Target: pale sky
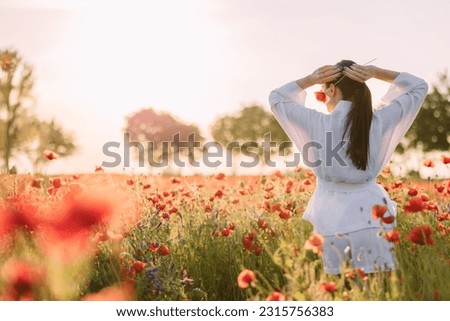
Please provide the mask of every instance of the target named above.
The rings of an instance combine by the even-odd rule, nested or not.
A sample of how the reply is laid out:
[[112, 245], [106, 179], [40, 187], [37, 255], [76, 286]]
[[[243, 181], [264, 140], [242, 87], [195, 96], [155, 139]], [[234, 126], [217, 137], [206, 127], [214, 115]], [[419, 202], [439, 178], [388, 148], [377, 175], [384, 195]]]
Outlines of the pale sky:
[[[336, 63], [342, 59], [350, 59], [362, 64], [376, 57], [375, 65], [400, 71], [407, 71], [424, 78], [430, 83], [436, 81], [436, 74], [450, 66], [450, 49], [448, 32], [450, 28], [450, 0], [411, 1], [279, 0], [190, 0], [104, 1], [0, 0], [0, 49], [15, 48], [34, 68], [36, 80], [34, 93], [37, 100], [36, 109], [41, 118], [55, 118], [68, 131], [73, 133], [79, 149], [76, 155], [51, 165], [50, 172], [92, 172], [95, 166], [108, 159], [102, 154], [102, 145], [109, 141], [121, 141], [126, 115], [145, 107], [172, 113], [188, 123], [196, 123], [207, 136], [210, 126], [218, 116], [239, 110], [242, 106], [255, 103], [268, 107], [268, 95], [272, 89], [304, 76], [323, 65]], [[374, 102], [378, 102], [388, 85], [376, 80], [369, 80]], [[319, 88], [310, 88], [307, 104], [314, 108], [324, 108], [314, 100], [312, 92]]]

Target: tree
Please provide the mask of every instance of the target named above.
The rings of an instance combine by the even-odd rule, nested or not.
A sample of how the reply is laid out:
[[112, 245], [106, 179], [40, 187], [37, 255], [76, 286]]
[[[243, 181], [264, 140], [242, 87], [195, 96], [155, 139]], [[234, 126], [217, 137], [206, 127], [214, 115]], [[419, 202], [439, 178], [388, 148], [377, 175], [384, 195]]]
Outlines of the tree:
[[34, 114], [32, 109], [34, 104], [34, 101], [31, 93], [34, 85], [33, 71], [31, 66], [23, 62], [23, 58], [15, 51], [3, 50], [0, 54], [0, 148], [2, 163], [2, 169], [5, 173], [10, 171], [10, 162], [13, 157], [21, 153], [27, 154], [36, 169], [42, 158], [42, 151], [46, 149], [51, 149], [65, 156], [70, 155], [75, 149], [71, 136], [65, 133], [59, 125], [53, 120], [49, 122], [39, 120]]
[[[232, 146], [231, 142], [237, 142], [241, 147], [244, 143], [253, 142], [261, 142], [266, 135], [270, 134], [270, 140], [279, 144], [278, 149], [287, 153], [291, 150], [289, 144], [282, 142], [290, 142], [289, 138], [273, 115], [262, 107], [257, 105], [252, 105], [242, 108], [236, 115], [226, 115], [216, 120], [212, 127], [212, 135], [215, 140], [224, 146]], [[262, 146], [253, 144], [260, 154], [264, 152]]]
[[170, 155], [174, 156], [187, 155], [191, 164], [195, 160], [194, 149], [199, 147], [200, 143], [203, 139], [197, 126], [184, 123], [183, 121], [177, 119], [167, 112], [158, 113], [152, 108], [147, 108], [136, 112], [126, 117], [126, 122], [125, 133], [129, 135], [130, 140], [141, 143], [145, 152], [139, 152], [138, 158], [141, 164], [143, 164], [147, 155], [149, 165], [156, 167], [170, 166], [168, 159]]
[[427, 96], [418, 114], [416, 119], [407, 133], [406, 132], [405, 138], [397, 148], [397, 152], [402, 153], [407, 149], [412, 148], [421, 150], [425, 152], [436, 150], [441, 150], [448, 151], [450, 144], [450, 83], [446, 72], [438, 75], [439, 84], [432, 84], [431, 92]]
[[34, 83], [31, 66], [23, 62], [21, 57], [14, 51], [0, 51], [0, 65], [1, 69], [0, 73], [0, 119], [3, 123], [1, 128], [2, 132], [0, 145], [2, 149], [3, 171], [8, 172], [11, 158], [18, 150], [22, 142], [19, 138], [19, 131], [21, 127], [25, 125], [24, 121], [29, 117], [29, 110], [32, 104], [31, 90], [32, 90]]

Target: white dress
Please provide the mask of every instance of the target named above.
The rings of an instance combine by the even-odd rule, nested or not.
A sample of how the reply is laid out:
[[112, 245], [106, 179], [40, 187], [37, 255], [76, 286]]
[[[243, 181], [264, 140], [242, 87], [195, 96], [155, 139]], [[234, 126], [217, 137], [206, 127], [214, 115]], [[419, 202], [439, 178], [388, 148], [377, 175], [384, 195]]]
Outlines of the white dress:
[[[269, 102], [275, 117], [302, 154], [303, 158], [313, 163], [312, 169], [317, 177], [317, 186], [302, 217], [313, 224], [315, 232], [327, 236], [350, 232], [371, 227], [380, 227], [380, 220], [372, 219], [372, 206], [376, 204], [386, 205], [390, 214], [396, 216], [397, 203], [391, 200], [388, 194], [382, 186], [376, 183], [376, 178], [389, 161], [395, 149], [415, 119], [428, 91], [428, 85], [424, 80], [407, 73], [400, 73], [396, 78], [383, 98], [384, 107], [374, 110], [370, 131], [369, 159], [366, 171], [357, 169], [346, 155], [346, 148], [335, 148], [341, 141], [345, 123], [345, 118], [351, 107], [351, 101], [341, 100], [332, 112], [327, 114], [305, 107], [306, 92], [293, 81], [286, 84], [270, 93]], [[389, 225], [383, 224], [387, 229], [395, 227], [395, 222]], [[348, 131], [343, 140], [348, 140]], [[333, 148], [335, 157], [331, 157]]]

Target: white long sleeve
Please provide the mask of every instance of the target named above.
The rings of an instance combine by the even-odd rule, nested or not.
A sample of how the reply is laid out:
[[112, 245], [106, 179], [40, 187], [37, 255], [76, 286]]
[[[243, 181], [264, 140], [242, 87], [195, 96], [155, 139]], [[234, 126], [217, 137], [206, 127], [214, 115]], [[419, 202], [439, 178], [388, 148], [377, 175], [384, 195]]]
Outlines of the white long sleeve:
[[374, 111], [374, 113], [378, 113], [381, 119], [382, 127], [382, 144], [380, 150], [380, 157], [383, 156], [379, 161], [379, 171], [388, 163], [394, 152], [396, 147], [400, 142], [412, 124], [417, 115], [422, 104], [427, 94], [428, 89], [428, 85], [424, 80], [412, 75], [408, 73], [401, 73], [396, 78], [386, 94], [382, 99], [385, 106], [382, 108]]
[[[317, 186], [302, 217], [311, 222], [316, 232], [326, 236], [338, 233], [345, 233], [371, 227], [380, 227], [380, 220], [373, 220], [371, 213], [372, 206], [376, 204], [386, 204], [391, 215], [396, 215], [396, 202], [392, 201], [383, 187], [376, 183], [377, 176], [390, 159], [396, 147], [412, 124], [427, 94], [428, 86], [425, 81], [408, 73], [402, 73], [397, 76], [384, 98], [386, 105], [383, 109], [374, 110], [370, 130], [368, 165], [366, 170], [357, 169], [346, 154], [346, 145], [333, 154], [332, 161], [328, 162], [330, 149], [324, 148], [310, 148], [301, 156], [310, 160], [321, 160], [320, 164], [311, 168], [317, 176]], [[313, 142], [318, 146], [338, 146], [343, 136], [346, 117], [353, 106], [350, 101], [341, 100], [332, 112], [327, 114], [305, 107], [306, 92], [293, 81], [271, 92], [269, 98], [271, 108], [277, 120], [301, 152], [306, 144]], [[391, 225], [385, 224], [385, 228], [392, 228], [395, 222]], [[344, 139], [348, 141], [348, 132]], [[338, 161], [339, 156], [343, 161]]]

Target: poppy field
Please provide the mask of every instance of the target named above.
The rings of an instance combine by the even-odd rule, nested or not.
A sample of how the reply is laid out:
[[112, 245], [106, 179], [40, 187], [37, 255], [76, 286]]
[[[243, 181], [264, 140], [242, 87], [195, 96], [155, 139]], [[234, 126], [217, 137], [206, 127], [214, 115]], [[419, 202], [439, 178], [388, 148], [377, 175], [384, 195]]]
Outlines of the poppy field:
[[[321, 259], [323, 237], [312, 232], [312, 226], [301, 218], [317, 181], [312, 171], [298, 168], [291, 172], [257, 176], [228, 176], [221, 173], [211, 176], [172, 177], [139, 175], [133, 176], [110, 174], [98, 166], [92, 174], [54, 176], [0, 175], [0, 300], [9, 300], [450, 300], [450, 181], [434, 179], [420, 181], [394, 177], [387, 167], [377, 180], [398, 204], [397, 228], [386, 233], [382, 229], [378, 235], [395, 244], [394, 250], [399, 269], [393, 272], [369, 275], [343, 265], [340, 276], [325, 275]], [[374, 217], [389, 223], [395, 218], [385, 215], [386, 207], [378, 203], [372, 210]]]

